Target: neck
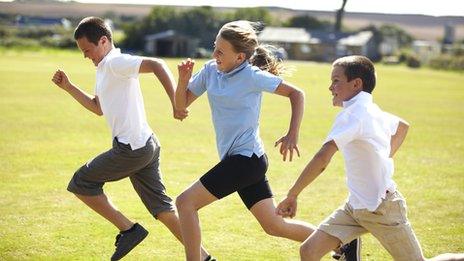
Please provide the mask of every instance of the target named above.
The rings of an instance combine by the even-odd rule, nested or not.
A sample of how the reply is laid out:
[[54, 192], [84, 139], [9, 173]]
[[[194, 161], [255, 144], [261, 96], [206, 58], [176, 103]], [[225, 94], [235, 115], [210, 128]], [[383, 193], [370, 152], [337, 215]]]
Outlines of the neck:
[[347, 101], [351, 100], [353, 98], [359, 94], [362, 90], [358, 90], [360, 91], [355, 92]]
[[111, 43], [110, 43], [104, 47], [104, 56], [106, 56], [109, 52], [115, 48], [113, 44]]

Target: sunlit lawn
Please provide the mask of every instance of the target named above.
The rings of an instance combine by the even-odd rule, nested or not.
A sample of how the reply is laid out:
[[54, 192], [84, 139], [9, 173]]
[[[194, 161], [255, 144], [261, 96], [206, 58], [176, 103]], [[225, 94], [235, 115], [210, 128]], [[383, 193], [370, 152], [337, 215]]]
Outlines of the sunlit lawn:
[[[112, 146], [110, 132], [104, 119], [88, 112], [69, 96], [51, 83], [51, 76], [57, 68], [65, 69], [73, 82], [92, 93], [95, 81], [95, 71], [90, 61], [84, 60], [79, 52], [61, 51], [14, 51], [0, 48], [0, 259], [13, 260], [32, 259], [59, 260], [107, 260], [112, 254], [116, 229], [66, 191], [67, 184], [75, 170], [89, 159]], [[415, 70], [400, 66], [378, 66], [378, 84], [374, 94], [375, 100], [381, 107], [406, 119], [411, 125], [409, 136], [396, 157], [396, 172], [394, 178], [408, 203], [409, 217], [426, 255], [430, 256], [445, 252], [464, 252], [464, 85], [464, 74], [423, 69]], [[289, 163], [283, 161], [272, 143], [287, 131], [290, 114], [290, 105], [287, 99], [274, 95], [264, 94], [261, 118], [261, 133], [270, 161], [268, 176], [277, 200], [281, 200], [301, 170], [320, 146], [325, 137], [338, 110], [332, 107], [328, 90], [330, 65], [300, 62], [291, 62], [296, 70], [287, 80], [306, 91], [306, 110], [300, 133], [301, 158]], [[162, 170], [168, 192], [173, 198], [218, 161], [207, 97], [202, 97], [191, 106], [189, 118], [181, 123], [172, 118], [171, 107], [163, 89], [152, 75], [143, 75], [141, 79], [147, 115], [151, 126], [162, 143]], [[233, 195], [200, 211], [204, 244], [218, 260], [297, 260], [299, 244], [285, 239], [274, 238], [265, 234], [237, 196]], [[131, 218], [143, 224], [150, 232], [149, 237], [128, 256], [126, 260], [183, 260], [183, 249], [165, 227], [151, 217], [137, 196], [128, 179], [105, 185], [107, 192], [118, 207]], [[344, 178], [342, 157], [338, 154], [323, 175], [300, 195], [298, 218], [316, 224], [343, 202], [347, 195]], [[363, 260], [390, 260], [389, 255], [371, 235], [364, 237]], [[175, 71], [178, 60], [168, 59], [169, 67]], [[197, 61], [197, 70], [204, 61]]]

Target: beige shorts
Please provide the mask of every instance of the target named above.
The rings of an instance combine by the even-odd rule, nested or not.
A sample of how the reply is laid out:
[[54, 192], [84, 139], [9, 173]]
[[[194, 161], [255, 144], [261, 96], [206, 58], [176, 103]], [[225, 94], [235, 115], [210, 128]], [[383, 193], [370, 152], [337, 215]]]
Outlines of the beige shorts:
[[366, 209], [354, 209], [347, 203], [335, 211], [319, 225], [318, 229], [339, 239], [344, 244], [348, 243], [363, 234], [368, 232], [378, 239], [395, 260], [406, 260], [410, 261], [417, 260], [424, 260], [421, 248], [409, 222], [406, 213], [407, 209], [405, 200], [400, 193], [397, 191], [392, 193], [388, 193], [379, 206], [374, 212], [369, 211]]

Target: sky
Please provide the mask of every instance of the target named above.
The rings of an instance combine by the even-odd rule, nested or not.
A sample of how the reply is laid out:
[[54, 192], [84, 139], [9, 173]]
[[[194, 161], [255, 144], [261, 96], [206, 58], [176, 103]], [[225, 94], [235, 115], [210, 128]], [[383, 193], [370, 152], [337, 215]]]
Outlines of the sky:
[[[371, 0], [348, 0], [345, 10], [349, 12], [378, 13], [407, 14], [422, 14], [436, 16], [464, 16], [464, 0]], [[76, 0], [77, 2], [88, 3], [114, 3], [137, 4], [177, 5], [194, 6], [199, 6], [204, 5], [222, 7], [245, 7], [268, 6], [274, 6], [302, 10], [312, 10], [333, 11], [340, 8], [342, 0], [255, 0]], [[0, 2], [8, 2], [13, 0], [0, 0]], [[68, 0], [59, 0], [62, 1], [70, 1]]]
[[[456, 16], [464, 16], [464, 0], [370, 0], [348, 0], [346, 5], [345, 10], [349, 12], [367, 12], [404, 14], [423, 14], [437, 16], [443, 16], [447, 15]], [[91, 3], [97, 2], [102, 3], [126, 3], [149, 4], [155, 3], [161, 5], [181, 5], [194, 6], [205, 5], [214, 6], [237, 7], [274, 6], [304, 10], [316, 10], [331, 11], [341, 8], [342, 0], [293, 0], [288, 1], [278, 0], [155, 0], [77, 0], [78, 2]]]

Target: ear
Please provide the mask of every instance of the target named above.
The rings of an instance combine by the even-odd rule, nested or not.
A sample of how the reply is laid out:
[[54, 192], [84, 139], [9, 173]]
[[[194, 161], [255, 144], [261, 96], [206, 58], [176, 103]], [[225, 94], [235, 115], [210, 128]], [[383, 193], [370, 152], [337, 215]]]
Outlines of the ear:
[[361, 78], [357, 78], [353, 79], [353, 88], [358, 91], [362, 91], [363, 89], [363, 82]]
[[99, 41], [102, 45], [106, 44], [109, 40], [108, 39], [106, 36], [101, 36], [101, 37]]
[[245, 61], [246, 57], [245, 53], [241, 52], [240, 52], [237, 57], [237, 61], [239, 61], [239, 63], [243, 63], [241, 62]]

